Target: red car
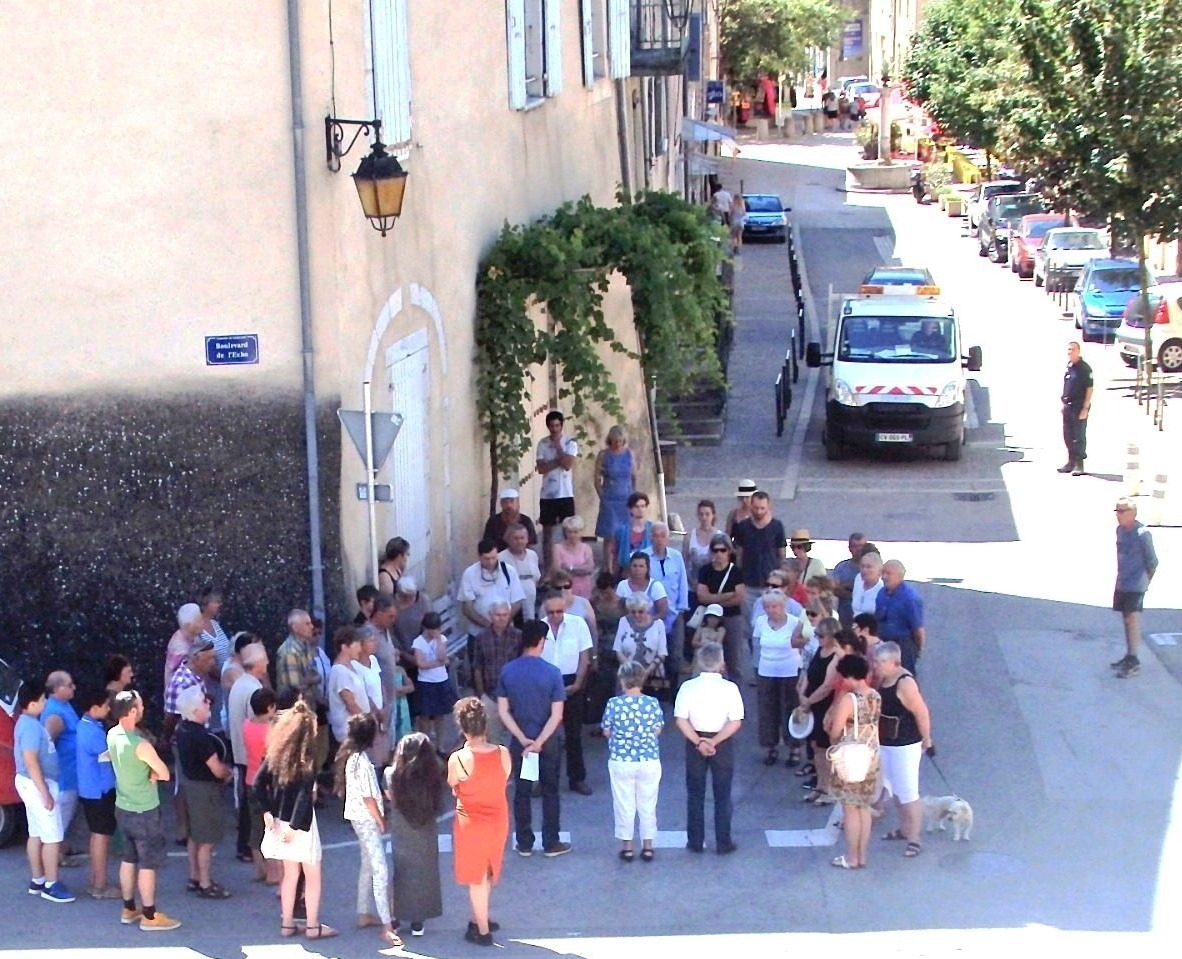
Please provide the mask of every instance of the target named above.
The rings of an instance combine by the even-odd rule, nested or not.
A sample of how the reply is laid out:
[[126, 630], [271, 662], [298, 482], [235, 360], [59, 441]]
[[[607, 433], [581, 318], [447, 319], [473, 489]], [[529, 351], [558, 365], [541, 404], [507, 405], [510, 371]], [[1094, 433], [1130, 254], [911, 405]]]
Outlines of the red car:
[[1024, 278], [1031, 278], [1034, 273], [1035, 253], [1042, 245], [1046, 233], [1052, 228], [1078, 225], [1073, 217], [1067, 217], [1061, 213], [1041, 213], [1022, 216], [1018, 227], [1010, 238], [1009, 247], [1009, 261], [1011, 271]]
[[20, 798], [15, 789], [14, 733], [17, 690], [20, 684], [19, 678], [4, 661], [0, 659], [0, 846], [4, 846], [14, 838], [23, 818], [23, 809]]

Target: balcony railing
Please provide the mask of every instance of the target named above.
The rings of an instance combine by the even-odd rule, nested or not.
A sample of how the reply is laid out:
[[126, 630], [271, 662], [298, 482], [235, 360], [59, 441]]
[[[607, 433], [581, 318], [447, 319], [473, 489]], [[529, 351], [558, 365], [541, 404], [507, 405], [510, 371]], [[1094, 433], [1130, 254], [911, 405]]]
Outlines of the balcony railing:
[[631, 13], [631, 62], [632, 74], [642, 76], [673, 75], [682, 73], [688, 15], [694, 5], [694, 0], [632, 0]]

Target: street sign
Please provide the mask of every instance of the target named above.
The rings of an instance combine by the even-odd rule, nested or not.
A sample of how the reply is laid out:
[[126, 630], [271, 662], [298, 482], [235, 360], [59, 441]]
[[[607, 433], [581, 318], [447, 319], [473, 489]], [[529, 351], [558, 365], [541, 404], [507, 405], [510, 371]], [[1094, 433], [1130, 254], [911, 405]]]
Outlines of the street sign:
[[[373, 452], [373, 467], [375, 471], [380, 468], [388, 456], [404, 420], [403, 414], [397, 413], [375, 413], [371, 413]], [[366, 456], [365, 418], [364, 411], [341, 410], [336, 412], [364, 463]]]
[[235, 334], [205, 337], [206, 365], [257, 365], [259, 361], [259, 335], [253, 334]]
[[706, 84], [706, 102], [709, 104], [720, 104], [724, 103], [724, 85], [722, 80], [708, 80]]

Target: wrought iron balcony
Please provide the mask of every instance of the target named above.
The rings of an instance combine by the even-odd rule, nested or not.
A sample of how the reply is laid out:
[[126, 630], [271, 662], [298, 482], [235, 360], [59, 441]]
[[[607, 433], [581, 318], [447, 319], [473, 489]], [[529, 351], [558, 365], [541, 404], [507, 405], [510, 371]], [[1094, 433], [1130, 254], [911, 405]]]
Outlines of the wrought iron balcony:
[[634, 76], [676, 75], [682, 72], [686, 46], [689, 15], [695, 7], [695, 0], [631, 0], [631, 71]]

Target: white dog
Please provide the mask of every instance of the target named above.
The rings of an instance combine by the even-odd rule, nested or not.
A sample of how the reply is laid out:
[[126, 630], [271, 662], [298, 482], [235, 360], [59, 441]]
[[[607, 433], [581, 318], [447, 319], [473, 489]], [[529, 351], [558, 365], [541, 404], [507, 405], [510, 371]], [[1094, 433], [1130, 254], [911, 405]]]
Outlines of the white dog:
[[942, 831], [946, 831], [946, 824], [951, 822], [953, 827], [953, 841], [970, 840], [974, 819], [972, 807], [968, 802], [957, 796], [945, 796], [939, 797], [925, 796], [921, 798], [924, 811], [924, 830], [930, 833], [937, 828]]

